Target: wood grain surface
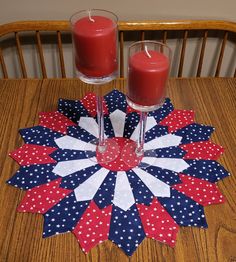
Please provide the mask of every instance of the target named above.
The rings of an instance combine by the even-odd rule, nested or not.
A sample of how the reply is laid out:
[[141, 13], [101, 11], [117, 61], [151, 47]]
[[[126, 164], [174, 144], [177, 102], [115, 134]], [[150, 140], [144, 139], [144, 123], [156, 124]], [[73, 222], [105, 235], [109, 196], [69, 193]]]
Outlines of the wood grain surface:
[[[38, 112], [56, 110], [58, 98], [78, 99], [93, 88], [86, 85], [75, 79], [59, 80], [0, 80], [0, 87], [0, 261], [19, 262], [52, 262], [74, 261], [81, 262], [85, 261], [96, 262], [121, 262], [176, 261], [236, 261], [236, 120], [236, 79], [214, 78], [196, 78], [194, 79], [170, 79], [168, 93], [175, 107], [179, 109], [191, 109], [195, 111], [196, 122], [216, 127], [210, 140], [221, 145], [226, 149], [219, 161], [224, 167], [230, 171], [231, 176], [217, 183], [227, 200], [226, 204], [207, 206], [205, 211], [209, 229], [202, 229], [191, 227], [186, 228], [181, 227], [178, 234], [176, 247], [172, 248], [151, 239], [145, 239], [131, 258], [127, 257], [117, 246], [107, 241], [95, 247], [86, 256], [81, 250], [73, 234], [69, 233], [43, 239], [42, 235], [43, 227], [43, 216], [38, 214], [17, 213], [16, 209], [25, 192], [4, 183], [18, 170], [18, 164], [7, 155], [12, 150], [21, 146], [23, 141], [18, 133], [18, 129], [33, 126], [38, 123]], [[103, 88], [105, 93], [113, 88], [124, 89], [125, 84], [123, 80], [119, 80]]]

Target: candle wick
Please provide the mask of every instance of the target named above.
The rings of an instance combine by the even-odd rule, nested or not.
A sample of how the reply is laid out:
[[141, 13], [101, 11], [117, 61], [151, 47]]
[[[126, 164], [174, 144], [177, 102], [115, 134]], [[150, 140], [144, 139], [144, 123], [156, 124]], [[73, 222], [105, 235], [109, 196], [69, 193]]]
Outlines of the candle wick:
[[148, 57], [151, 58], [150, 52], [149, 54], [146, 44], [145, 46], [145, 52]]
[[88, 10], [88, 13], [89, 19], [91, 22], [95, 22], [95, 21], [91, 16], [91, 10]]

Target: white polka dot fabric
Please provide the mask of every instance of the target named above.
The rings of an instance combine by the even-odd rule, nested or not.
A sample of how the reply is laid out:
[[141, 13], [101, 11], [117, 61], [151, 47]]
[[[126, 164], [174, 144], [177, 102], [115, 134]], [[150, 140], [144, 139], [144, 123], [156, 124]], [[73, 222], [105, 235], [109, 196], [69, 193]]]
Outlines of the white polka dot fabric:
[[[9, 154], [21, 166], [14, 176], [6, 182], [11, 185], [27, 191], [18, 207], [19, 212], [41, 213], [44, 217], [43, 238], [66, 232], [73, 232], [83, 251], [87, 253], [98, 244], [108, 239], [120, 247], [130, 257], [145, 237], [151, 238], [168, 245], [174, 248], [180, 226], [194, 226], [204, 228], [208, 227], [204, 212], [204, 206], [223, 203], [224, 199], [215, 182], [230, 175], [217, 161], [224, 149], [209, 140], [214, 128], [210, 126], [195, 123], [193, 110], [176, 110], [168, 97], [162, 107], [155, 111], [149, 113], [147, 131], [145, 135], [145, 154], [138, 161], [151, 164], [143, 170], [137, 165], [129, 166], [123, 161], [121, 154], [111, 163], [100, 163], [95, 147], [88, 142], [97, 137], [96, 122], [96, 96], [90, 92], [80, 101], [60, 99], [58, 105], [58, 111], [52, 112], [43, 112], [39, 114], [39, 125], [34, 127], [21, 129], [20, 133], [26, 143]], [[115, 90], [104, 97], [105, 131], [107, 138], [116, 141], [121, 149], [128, 143], [132, 143], [137, 138], [139, 123], [139, 113], [128, 107], [123, 93]], [[94, 153], [93, 161], [86, 158], [85, 149]], [[155, 150], [156, 158], [150, 155], [150, 150]]]

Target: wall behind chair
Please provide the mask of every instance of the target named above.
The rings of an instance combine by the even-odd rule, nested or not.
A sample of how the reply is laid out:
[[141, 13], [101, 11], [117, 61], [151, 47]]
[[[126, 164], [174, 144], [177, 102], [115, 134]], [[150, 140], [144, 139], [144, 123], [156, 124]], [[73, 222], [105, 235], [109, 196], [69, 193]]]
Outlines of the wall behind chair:
[[[236, 21], [236, 17], [235, 13], [236, 9], [236, 0], [171, 0], [151, 0], [147, 1], [135, 0], [102, 0], [98, 1], [94, 0], [79, 1], [73, 0], [42, 0], [38, 1], [34, 0], [0, 0], [0, 24], [22, 20], [69, 20], [70, 16], [77, 11], [84, 9], [95, 8], [106, 9], [115, 12], [118, 16], [120, 20], [133, 20], [178, 19], [218, 19]], [[58, 65], [54, 62], [55, 58], [55, 54], [51, 55], [50, 49], [53, 48], [49, 45], [44, 47], [46, 55], [46, 61], [50, 64], [52, 69], [48, 76], [53, 76], [58, 70]], [[11, 52], [9, 50], [9, 56], [6, 62], [11, 70], [10, 75], [15, 76], [19, 75], [19, 66], [15, 63], [14, 65], [14, 58], [10, 56]], [[73, 63], [71, 53], [71, 46], [64, 47], [66, 65], [70, 67]], [[39, 69], [33, 66], [30, 69], [29, 76], [34, 77], [36, 76]], [[26, 59], [32, 60], [32, 65], [38, 57], [31, 57], [29, 50], [25, 50]], [[233, 54], [235, 55], [234, 47], [230, 47], [226, 55], [228, 55], [230, 61]], [[190, 71], [189, 67], [185, 67], [183, 71]], [[69, 70], [68, 76], [73, 76], [69, 73], [74, 70]], [[223, 70], [227, 70], [227, 65], [224, 66]], [[195, 55], [190, 53], [189, 57]], [[187, 60], [184, 64], [188, 65]], [[26, 48], [30, 49], [30, 45]]]
[[235, 12], [236, 10], [236, 0], [224, 0], [226, 1], [218, 0], [150, 0], [146, 1], [142, 0], [88, 0], [81, 1], [75, 0], [42, 0], [38, 1], [34, 0], [0, 0], [0, 23], [4, 23], [16, 20], [55, 19], [69, 19], [72, 13], [81, 9], [98, 8], [107, 9], [116, 13], [120, 19], [146, 19], [187, 18], [206, 18], [230, 20], [236, 20]]

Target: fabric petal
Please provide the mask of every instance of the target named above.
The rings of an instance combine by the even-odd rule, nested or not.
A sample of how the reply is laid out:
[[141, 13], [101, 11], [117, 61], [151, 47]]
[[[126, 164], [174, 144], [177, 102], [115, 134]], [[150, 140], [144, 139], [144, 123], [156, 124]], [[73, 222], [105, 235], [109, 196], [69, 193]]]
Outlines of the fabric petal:
[[155, 196], [166, 197], [170, 197], [170, 186], [158, 179], [153, 176], [147, 172], [139, 168], [133, 168], [133, 172], [138, 176], [149, 189], [153, 194]]
[[95, 157], [93, 162], [91, 159], [82, 159], [66, 161], [58, 162], [52, 171], [56, 174], [62, 177], [64, 177], [79, 171], [88, 167], [94, 166], [96, 164], [95, 159]]
[[60, 178], [50, 182], [33, 188], [34, 189], [29, 189], [26, 193], [23, 199], [17, 209], [17, 211], [21, 212], [40, 213], [44, 214], [46, 212], [60, 201], [67, 195], [72, 191], [58, 187], [60, 186], [61, 178]]
[[125, 121], [124, 134], [123, 136], [126, 138], [130, 138], [130, 137], [134, 131], [140, 120], [140, 115], [136, 112], [132, 112], [134, 113], [127, 114], [126, 117]]
[[177, 146], [173, 146], [173, 147], [164, 148], [160, 148], [155, 150], [156, 156], [158, 158], [162, 157], [165, 158], [183, 158], [185, 156], [186, 152], [186, 151]]
[[180, 172], [188, 168], [189, 166], [183, 159], [175, 158], [159, 158], [147, 157], [143, 157], [142, 162], [143, 163], [147, 163], [147, 164], [151, 163], [151, 165], [156, 166], [161, 168], [170, 170], [176, 172]]
[[110, 116], [109, 115], [111, 121], [114, 132], [114, 135], [117, 137], [123, 137], [125, 122], [126, 114], [121, 110], [117, 109], [111, 113]]
[[95, 139], [95, 136], [94, 136], [88, 132], [84, 129], [79, 126], [71, 126], [73, 127], [68, 127], [67, 134], [72, 137], [82, 141], [85, 142], [89, 142], [94, 139]]
[[108, 107], [109, 113], [111, 113], [117, 109], [122, 110], [120, 111], [126, 112], [126, 109], [127, 105], [125, 95], [121, 92], [117, 90], [116, 90], [111, 91], [111, 92], [104, 96], [104, 98]]
[[181, 181], [179, 177], [179, 174], [175, 172], [165, 169], [163, 169], [159, 167], [151, 166], [149, 166], [145, 168], [145, 171], [159, 179], [169, 185], [173, 185], [179, 183], [181, 183]]
[[133, 194], [135, 199], [135, 203], [142, 203], [146, 205], [149, 205], [152, 201], [154, 196], [152, 192], [150, 190], [143, 182], [133, 171], [134, 170], [131, 170], [127, 172], [127, 174]]
[[211, 142], [212, 141], [199, 141], [201, 142], [196, 142], [188, 144], [181, 145], [180, 147], [187, 152], [185, 156], [184, 155], [184, 159], [200, 159], [213, 160], [217, 160], [224, 151], [223, 147], [220, 146]]
[[76, 150], [87, 151], [92, 151], [96, 152], [96, 145], [92, 144], [93, 143], [88, 143], [81, 140], [75, 138], [71, 136], [63, 136], [63, 137], [56, 139], [55, 142], [59, 148], [66, 149]]
[[81, 201], [92, 200], [105, 178], [109, 172], [110, 171], [104, 168], [101, 168], [95, 173], [91, 176], [85, 181], [81, 184], [74, 190], [76, 198], [77, 201]]
[[187, 196], [183, 194], [172, 188], [171, 189], [171, 197], [169, 198], [163, 198], [159, 197], [158, 200], [176, 222], [178, 225], [183, 226], [194, 226], [206, 228], [207, 227], [207, 223], [205, 218], [204, 211], [203, 207], [197, 203]]
[[145, 237], [145, 233], [143, 229], [141, 220], [140, 219], [138, 211], [135, 205], [133, 205], [129, 210], [125, 211], [115, 206], [113, 206], [112, 213], [110, 229], [109, 235], [109, 239], [113, 242], [117, 244], [127, 255], [131, 256]]
[[81, 116], [89, 116], [89, 114], [87, 110], [82, 104], [81, 102], [77, 100], [73, 100], [59, 99], [58, 107], [58, 111], [64, 115], [72, 121], [77, 124]]
[[175, 109], [159, 123], [161, 125], [168, 126], [168, 129], [169, 133], [175, 132], [176, 131], [194, 122], [194, 112], [191, 110], [179, 110]]
[[64, 161], [72, 160], [81, 159], [87, 158], [86, 157], [85, 152], [83, 150], [79, 150], [61, 149], [60, 148], [58, 149], [49, 155], [57, 162]]
[[53, 112], [40, 112], [39, 115], [39, 125], [40, 125], [58, 132], [64, 134], [68, 133], [67, 132], [67, 127], [70, 126], [74, 126], [75, 124], [74, 122], [69, 119], [59, 112], [57, 111]]
[[122, 209], [126, 211], [135, 203], [135, 201], [132, 190], [130, 186], [130, 184], [125, 171], [118, 171], [117, 174], [115, 189], [114, 196], [113, 204]]
[[180, 175], [182, 182], [181, 184], [173, 185], [172, 187], [180, 192], [184, 193], [186, 195], [192, 199], [196, 202], [204, 206], [215, 204], [223, 203], [224, 202], [224, 198], [215, 184], [207, 182], [207, 181], [200, 179], [187, 176], [183, 175]]
[[203, 179], [213, 183], [230, 175], [228, 171], [221, 165], [218, 162], [210, 160], [184, 160], [188, 163], [189, 167], [181, 172], [187, 175], [201, 179]]
[[195, 123], [193, 123], [180, 129], [173, 133], [176, 135], [182, 137], [181, 143], [184, 144], [192, 143], [193, 142], [204, 141], [209, 140], [210, 137], [214, 130], [214, 128], [210, 126], [203, 125]]
[[174, 109], [174, 107], [169, 98], [166, 98], [165, 101], [162, 106], [158, 109], [154, 111], [150, 112], [149, 111], [149, 116], [154, 116], [155, 120], [156, 118], [157, 123], [158, 123], [168, 116]]
[[79, 126], [81, 127], [94, 136], [98, 138], [98, 125], [95, 119], [91, 117], [81, 117], [79, 121]]
[[[157, 125], [155, 118], [151, 116], [150, 117], [148, 116], [147, 118], [145, 132], [145, 136], [147, 132], [151, 129]], [[140, 127], [140, 123], [139, 122], [132, 134], [130, 138], [132, 140], [136, 141], [138, 139]]]
[[102, 209], [113, 203], [114, 193], [116, 179], [117, 173], [118, 172], [110, 171], [108, 175], [106, 177], [104, 181], [98, 190], [96, 194], [93, 199], [99, 208]]
[[49, 155], [54, 152], [57, 148], [49, 147], [38, 145], [28, 144], [24, 144], [24, 145], [17, 149], [13, 151], [9, 154], [14, 160], [18, 162], [18, 164], [22, 166], [31, 165], [41, 164], [56, 163], [56, 161], [52, 158]]
[[56, 143], [54, 141], [55, 139], [63, 136], [64, 135], [60, 133], [44, 127], [42, 126], [36, 126], [30, 128], [20, 129], [20, 131], [19, 131], [25, 143], [52, 147], [57, 147]]
[[20, 167], [20, 168], [13, 177], [8, 180], [7, 183], [11, 185], [19, 188], [25, 190], [27, 190], [40, 185], [47, 183], [51, 181], [59, 178], [59, 176], [52, 172], [52, 171], [55, 166], [55, 164], [45, 164], [43, 165], [36, 165], [24, 166]]
[[101, 167], [101, 166], [97, 164], [93, 166], [90, 166], [86, 168], [64, 177], [62, 177], [61, 185], [60, 186], [64, 188], [70, 189], [74, 189], [76, 188], [91, 176], [97, 172]]
[[177, 234], [179, 227], [172, 217], [169, 214], [162, 206], [157, 200], [158, 199], [154, 198], [150, 206], [147, 206], [142, 204], [138, 204], [137, 206], [142, 223], [145, 233], [148, 238], [152, 238], [169, 245], [169, 246], [174, 247], [175, 245]]
[[92, 248], [98, 244], [103, 242], [103, 241], [108, 239], [109, 232], [112, 207], [111, 205], [103, 209], [98, 208], [96, 204], [92, 201], [88, 207], [77, 224], [72, 232], [73, 232], [79, 242], [82, 249], [87, 254], [90, 250]]
[[43, 237], [48, 237], [56, 234], [65, 233], [73, 230], [88, 206], [89, 205], [89, 201], [87, 201], [77, 202], [73, 191], [53, 207], [47, 211], [44, 215], [44, 228]]
[[144, 148], [146, 150], [154, 150], [160, 148], [167, 148], [173, 146], [178, 146], [181, 142], [182, 138], [181, 136], [177, 136], [172, 134], [164, 134], [164, 135], [157, 137], [153, 138], [155, 139], [150, 140], [145, 143]]
[[[96, 100], [96, 95], [93, 93], [87, 93], [86, 96], [82, 97], [84, 98], [80, 100], [81, 104], [86, 108], [89, 114], [93, 117], [95, 117], [97, 115]], [[104, 99], [103, 100], [103, 108], [104, 114], [108, 114], [108, 111], [107, 106]]]

